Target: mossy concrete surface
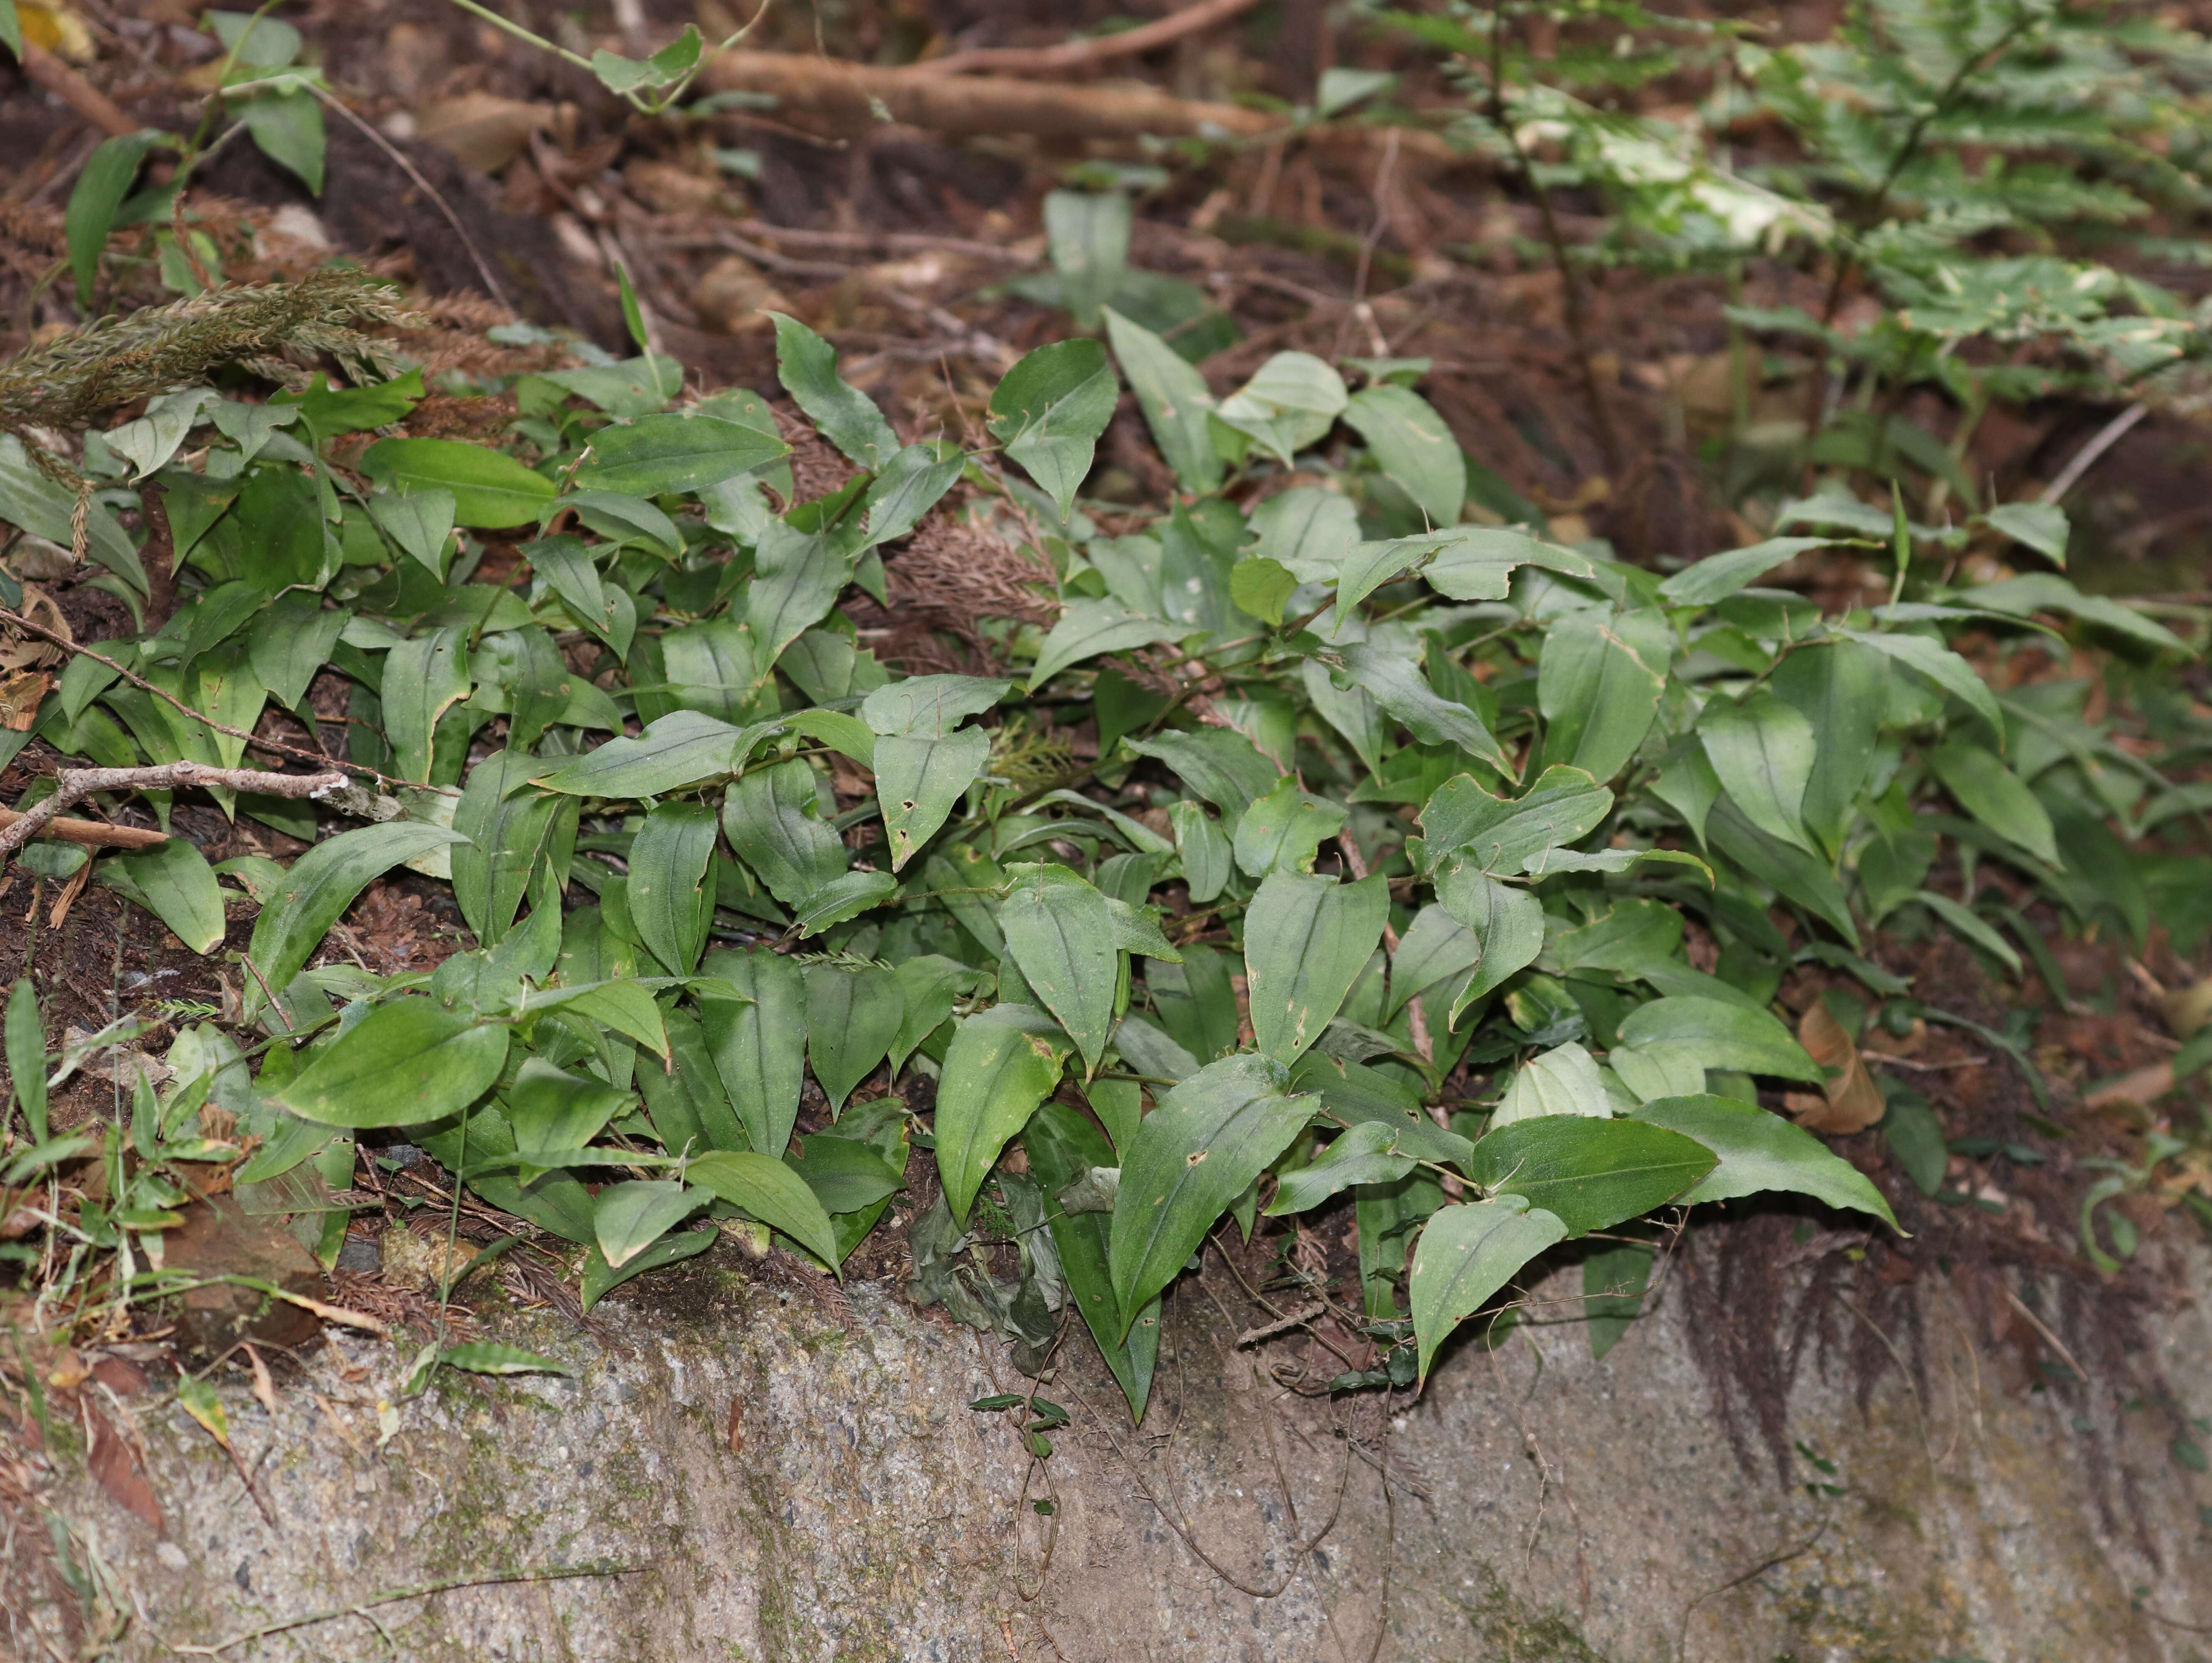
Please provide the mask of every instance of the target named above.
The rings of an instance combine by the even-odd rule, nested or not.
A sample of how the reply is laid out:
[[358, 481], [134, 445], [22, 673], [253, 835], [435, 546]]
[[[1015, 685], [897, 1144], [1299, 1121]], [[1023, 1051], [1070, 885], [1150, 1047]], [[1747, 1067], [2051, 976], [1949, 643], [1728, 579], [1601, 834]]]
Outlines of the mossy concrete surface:
[[[608, 1299], [585, 1332], [544, 1316], [513, 1319], [499, 1336], [560, 1357], [574, 1378], [444, 1376], [427, 1396], [397, 1401], [406, 1350], [346, 1338], [316, 1351], [269, 1414], [246, 1390], [226, 1388], [231, 1428], [274, 1522], [265, 1522], [228, 1460], [165, 1395], [132, 1400], [165, 1522], [157, 1533], [80, 1478], [60, 1500], [97, 1597], [128, 1622], [108, 1656], [153, 1659], [427, 1583], [593, 1564], [600, 1575], [458, 1588], [267, 1634], [220, 1652], [227, 1659], [590, 1660], [592, 1663], [1030, 1660], [1358, 1663], [1363, 1658], [1626, 1663], [1987, 1660], [1986, 1663], [2187, 1662], [2212, 1654], [2212, 1553], [2200, 1508], [2212, 1490], [2169, 1456], [2167, 1423], [2113, 1402], [2084, 1431], [2045, 1393], [2001, 1394], [1990, 1363], [1939, 1308], [1926, 1393], [1891, 1375], [1863, 1418], [1844, 1381], [1807, 1377], [1791, 1403], [1791, 1436], [1821, 1463], [1746, 1475], [1730, 1453], [1674, 1308], [1664, 1302], [1598, 1363], [1578, 1326], [1526, 1326], [1495, 1352], [1458, 1345], [1419, 1403], [1288, 1397], [1199, 1290], [1171, 1300], [1153, 1411], [1139, 1433], [1080, 1341], [1044, 1392], [1074, 1417], [1040, 1472], [1007, 1418], [968, 1404], [1021, 1386], [998, 1344], [913, 1308], [888, 1285], [819, 1293], [757, 1282], [716, 1253], [682, 1273], [679, 1296], [639, 1284]], [[2212, 1326], [2185, 1309], [2160, 1328], [2171, 1378], [2201, 1390]]]

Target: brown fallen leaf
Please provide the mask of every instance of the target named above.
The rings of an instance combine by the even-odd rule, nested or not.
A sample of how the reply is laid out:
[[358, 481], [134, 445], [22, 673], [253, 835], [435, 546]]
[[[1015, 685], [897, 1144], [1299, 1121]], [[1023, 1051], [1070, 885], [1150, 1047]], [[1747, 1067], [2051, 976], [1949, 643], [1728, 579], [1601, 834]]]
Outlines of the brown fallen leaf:
[[2111, 1081], [2085, 1098], [2085, 1106], [2099, 1112], [2128, 1111], [2141, 1112], [2173, 1089], [2175, 1082], [2171, 1060], [2149, 1065]]
[[1805, 1128], [1831, 1137], [1847, 1136], [1864, 1130], [1881, 1120], [1887, 1103], [1868, 1072], [1854, 1041], [1822, 999], [1814, 998], [1799, 1022], [1799, 1041], [1828, 1076], [1822, 1095], [1791, 1093], [1784, 1102]]
[[559, 114], [552, 106], [507, 99], [486, 92], [471, 92], [425, 104], [416, 113], [416, 130], [420, 137], [450, 153], [467, 167], [488, 174], [499, 173], [526, 147], [532, 133], [554, 127]]
[[83, 1411], [92, 1433], [87, 1465], [95, 1479], [112, 1501], [158, 1531], [163, 1525], [163, 1512], [143, 1468], [136, 1447], [114, 1427], [99, 1409], [88, 1404]]

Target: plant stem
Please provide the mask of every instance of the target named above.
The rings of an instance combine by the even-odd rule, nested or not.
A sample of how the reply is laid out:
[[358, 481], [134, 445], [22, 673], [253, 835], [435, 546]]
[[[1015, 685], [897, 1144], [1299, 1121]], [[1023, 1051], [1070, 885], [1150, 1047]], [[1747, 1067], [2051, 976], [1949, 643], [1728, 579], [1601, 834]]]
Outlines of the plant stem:
[[1509, 120], [1504, 98], [1505, 0], [1494, 0], [1492, 20], [1489, 92], [1489, 118], [1509, 148], [1524, 185], [1538, 209], [1545, 239], [1560, 281], [1564, 314], [1599, 446], [1609, 476], [1617, 483], [1623, 467], [1623, 454], [1591, 349], [1583, 299], [1571, 262], [1568, 248], [1547, 188], [1539, 179]]

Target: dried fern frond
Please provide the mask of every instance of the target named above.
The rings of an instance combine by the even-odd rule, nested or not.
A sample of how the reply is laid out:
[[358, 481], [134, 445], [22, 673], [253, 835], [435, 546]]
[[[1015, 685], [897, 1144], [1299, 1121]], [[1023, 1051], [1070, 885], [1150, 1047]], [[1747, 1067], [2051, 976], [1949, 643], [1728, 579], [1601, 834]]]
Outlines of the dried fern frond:
[[390, 288], [360, 272], [328, 267], [295, 282], [223, 288], [187, 300], [100, 319], [0, 364], [0, 430], [74, 434], [120, 405], [177, 387], [198, 385], [225, 363], [240, 362], [283, 380], [300, 379], [293, 366], [321, 353], [372, 367], [383, 375], [398, 373], [391, 347], [364, 331], [374, 327], [412, 326], [422, 322]]

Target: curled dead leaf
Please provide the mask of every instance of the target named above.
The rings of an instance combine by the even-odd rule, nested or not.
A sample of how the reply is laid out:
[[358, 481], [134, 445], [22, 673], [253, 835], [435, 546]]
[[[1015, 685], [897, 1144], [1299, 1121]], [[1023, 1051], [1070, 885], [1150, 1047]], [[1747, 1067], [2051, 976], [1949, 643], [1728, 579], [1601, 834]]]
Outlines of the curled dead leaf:
[[1792, 1093], [1784, 1101], [1802, 1126], [1824, 1135], [1840, 1138], [1863, 1131], [1880, 1121], [1887, 1109], [1883, 1097], [1869, 1074], [1854, 1041], [1823, 1001], [1816, 998], [1808, 1008], [1798, 1026], [1799, 1041], [1827, 1076], [1823, 1094]]

